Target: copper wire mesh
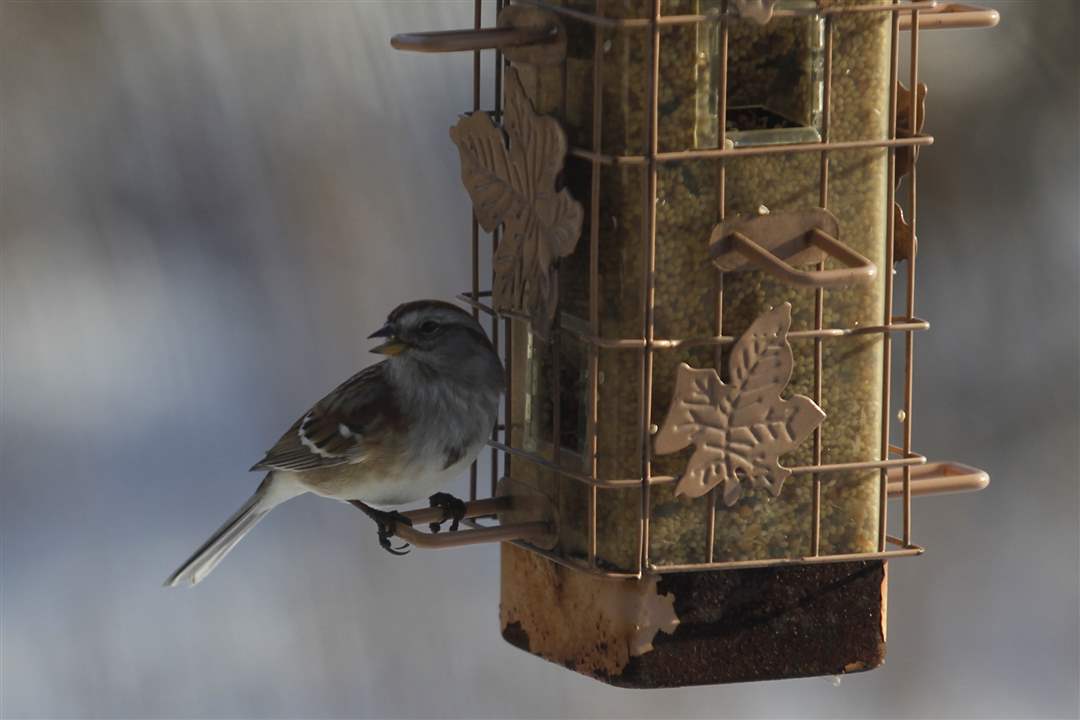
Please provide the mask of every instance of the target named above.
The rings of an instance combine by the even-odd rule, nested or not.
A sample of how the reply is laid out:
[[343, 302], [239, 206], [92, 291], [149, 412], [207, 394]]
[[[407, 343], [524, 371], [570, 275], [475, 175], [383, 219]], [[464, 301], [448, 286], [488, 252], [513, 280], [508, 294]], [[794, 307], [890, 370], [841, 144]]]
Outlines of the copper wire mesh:
[[[744, 147], [726, 147], [727, 79], [730, 13], [724, 0], [717, 15], [661, 15], [661, 0], [653, 0], [650, 18], [613, 18], [604, 16], [604, 0], [596, 0], [592, 14], [538, 0], [517, 0], [555, 13], [566, 23], [584, 23], [593, 29], [591, 148], [571, 147], [568, 154], [590, 163], [590, 196], [589, 249], [588, 320], [558, 315], [552, 334], [552, 459], [511, 444], [510, 426], [512, 387], [508, 387], [503, 419], [491, 441], [491, 491], [494, 496], [498, 477], [509, 475], [511, 457], [587, 486], [586, 551], [584, 559], [517, 543], [558, 563], [608, 577], [639, 577], [644, 573], [806, 564], [915, 555], [924, 551], [911, 540], [911, 468], [927, 461], [911, 449], [913, 334], [930, 326], [914, 315], [914, 257], [907, 259], [903, 316], [894, 316], [894, 253], [897, 150], [931, 144], [934, 138], [914, 132], [902, 137], [898, 133], [898, 94], [901, 19], [910, 31], [910, 88], [918, 87], [919, 11], [935, 7], [932, 1], [829, 7], [815, 10], [824, 20], [824, 79], [820, 142]], [[809, 555], [716, 562], [714, 555], [717, 488], [709, 492], [705, 562], [656, 565], [649, 559], [652, 487], [676, 482], [677, 476], [653, 475], [651, 454], [653, 361], [656, 353], [694, 346], [714, 347], [718, 368], [721, 349], [738, 339], [724, 333], [724, 272], [716, 271], [712, 336], [681, 338], [656, 336], [655, 310], [657, 173], [663, 163], [691, 160], [715, 162], [718, 222], [725, 218], [726, 162], [731, 158], [770, 154], [820, 153], [819, 205], [827, 209], [831, 152], [883, 149], [887, 152], [886, 191], [887, 218], [884, 275], [885, 291], [880, 324], [845, 327], [824, 327], [826, 292], [815, 289], [813, 329], [789, 332], [789, 341], [813, 343], [813, 398], [820, 406], [823, 393], [823, 347], [828, 340], [859, 335], [880, 335], [883, 353], [880, 451], [878, 461], [822, 463], [823, 426], [813, 432], [813, 463], [790, 468], [793, 476], [810, 475], [813, 485]], [[660, 151], [659, 137], [661, 27], [702, 23], [719, 23], [718, 136], [717, 147]], [[627, 165], [645, 167], [641, 240], [645, 261], [642, 281], [640, 334], [632, 337], [600, 337], [599, 215], [602, 167]], [[845, 13], [887, 13], [891, 16], [888, 133], [885, 139], [833, 141], [830, 136], [834, 18]], [[640, 155], [603, 153], [602, 136], [603, 30], [614, 28], [646, 32], [650, 36], [647, 153]], [[598, 362], [600, 350], [636, 353], [640, 358], [640, 474], [629, 478], [601, 479], [597, 472]], [[828, 554], [820, 553], [822, 476], [857, 470], [879, 470], [877, 551]], [[629, 572], [615, 571], [597, 564], [598, 491], [602, 488], [640, 488], [636, 568]], [[560, 345], [564, 336], [584, 345], [587, 366], [585, 439], [582, 446], [588, 472], [574, 472], [561, 464]], [[514, 325], [528, 320], [513, 313], [496, 313], [489, 302], [490, 292], [479, 287], [480, 247], [476, 218], [472, 222], [473, 284], [460, 298], [490, 318], [493, 340], [502, 350], [510, 379]], [[904, 335], [902, 438], [899, 446], [890, 443], [892, 340], [896, 333]], [[887, 533], [888, 469], [902, 472], [901, 537]], [[912, 162], [908, 176], [908, 217], [913, 234], [916, 227], [916, 164]], [[495, 115], [499, 115], [504, 57], [495, 51]], [[473, 53], [473, 108], [480, 109], [480, 51]], [[478, 499], [476, 463], [470, 479], [470, 500]], [[480, 27], [481, 0], [475, 0], [474, 27]], [[562, 67], [562, 109], [566, 103], [566, 68]], [[916, 118], [917, 93], [911, 92], [910, 118]], [[775, 16], [794, 15], [796, 11], [778, 9]], [[491, 238], [495, 248], [500, 240], [497, 233]]]

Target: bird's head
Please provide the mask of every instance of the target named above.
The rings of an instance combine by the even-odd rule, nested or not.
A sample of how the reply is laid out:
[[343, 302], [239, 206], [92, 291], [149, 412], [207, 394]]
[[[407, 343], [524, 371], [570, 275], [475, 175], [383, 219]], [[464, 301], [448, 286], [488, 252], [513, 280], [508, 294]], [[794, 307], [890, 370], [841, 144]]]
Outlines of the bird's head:
[[389, 314], [385, 325], [368, 337], [386, 339], [383, 343], [372, 349], [373, 352], [389, 356], [397, 360], [414, 361], [440, 371], [467, 369], [481, 359], [489, 361], [493, 357], [498, 365], [497, 354], [480, 324], [468, 312], [453, 304], [436, 300], [419, 300], [400, 305]]

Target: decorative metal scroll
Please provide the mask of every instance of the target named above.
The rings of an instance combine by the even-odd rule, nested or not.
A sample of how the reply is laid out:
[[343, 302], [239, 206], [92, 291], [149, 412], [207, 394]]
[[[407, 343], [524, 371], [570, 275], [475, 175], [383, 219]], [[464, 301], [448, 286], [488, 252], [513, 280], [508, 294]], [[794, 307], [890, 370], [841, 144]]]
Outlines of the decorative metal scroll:
[[910, 224], [906, 219], [902, 208], [899, 203], [894, 203], [894, 262], [898, 263], [904, 260], [912, 260], [917, 252], [917, 238]]
[[[915, 118], [913, 123], [911, 115], [912, 92], [901, 82], [897, 80], [897, 136], [902, 137], [914, 137], [922, 132], [925, 122], [925, 103], [928, 89], [924, 83], [918, 83], [916, 90]], [[919, 149], [917, 145], [897, 148], [896, 159], [896, 182], [898, 186], [904, 176], [908, 174], [917, 160]]]
[[787, 335], [791, 321], [791, 304], [785, 303], [757, 318], [735, 344], [730, 355], [730, 383], [724, 384], [714, 368], [696, 369], [684, 363], [679, 364], [673, 398], [664, 422], [653, 442], [656, 454], [675, 453], [693, 444], [696, 448], [676, 486], [675, 493], [694, 497], [701, 496], [721, 485], [724, 504], [731, 506], [742, 496], [742, 480], [778, 495], [790, 471], [779, 464], [779, 458], [799, 446], [825, 418], [825, 413], [808, 397], [795, 395], [786, 401], [780, 397], [792, 374], [793, 358]]
[[557, 179], [562, 170], [567, 148], [566, 135], [554, 118], [537, 114], [525, 93], [516, 70], [511, 68], [506, 75], [505, 109], [500, 127], [487, 112], [464, 115], [449, 132], [460, 153], [462, 181], [472, 200], [478, 222], [489, 233], [502, 224], [503, 234], [494, 258], [493, 306], [498, 310], [528, 314], [534, 331], [545, 337], [554, 318], [557, 302], [557, 282], [553, 268], [558, 259], [572, 253], [581, 233], [584, 211], [566, 189], [558, 189]]
[[759, 25], [766, 25], [772, 17], [775, 6], [778, 0], [734, 0], [734, 5], [739, 17], [746, 18]]

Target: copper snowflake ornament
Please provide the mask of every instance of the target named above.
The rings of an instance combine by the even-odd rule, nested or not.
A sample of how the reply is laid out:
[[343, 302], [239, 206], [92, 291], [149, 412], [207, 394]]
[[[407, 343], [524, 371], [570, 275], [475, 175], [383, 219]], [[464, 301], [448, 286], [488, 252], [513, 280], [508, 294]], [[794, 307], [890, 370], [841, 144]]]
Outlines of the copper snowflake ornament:
[[730, 507], [741, 497], [743, 480], [777, 495], [790, 472], [779, 464], [779, 458], [797, 447], [825, 419], [825, 413], [809, 398], [797, 394], [786, 400], [780, 397], [792, 374], [793, 358], [787, 335], [791, 320], [791, 304], [785, 303], [757, 318], [735, 345], [730, 356], [730, 383], [724, 384], [714, 368], [695, 369], [684, 363], [679, 365], [673, 399], [664, 422], [653, 442], [656, 454], [675, 453], [693, 444], [696, 448], [676, 486], [676, 493], [698, 498], [720, 484], [724, 503]]
[[566, 135], [554, 118], [536, 114], [515, 70], [509, 70], [506, 77], [505, 110], [500, 128], [488, 113], [473, 113], [462, 117], [449, 133], [460, 154], [462, 180], [471, 198], [478, 223], [489, 233], [502, 224], [503, 234], [494, 258], [493, 306], [499, 311], [524, 313], [530, 317], [533, 330], [544, 337], [553, 322], [557, 304], [557, 283], [553, 268], [558, 258], [570, 255], [579, 239], [584, 215], [582, 206], [564, 189], [557, 189], [556, 181], [561, 172], [567, 150]]

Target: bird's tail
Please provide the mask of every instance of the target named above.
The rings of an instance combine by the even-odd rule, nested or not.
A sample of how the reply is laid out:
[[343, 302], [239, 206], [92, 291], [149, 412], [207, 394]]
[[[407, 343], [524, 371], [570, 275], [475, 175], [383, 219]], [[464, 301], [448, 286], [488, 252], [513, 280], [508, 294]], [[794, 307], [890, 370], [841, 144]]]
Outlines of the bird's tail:
[[279, 504], [302, 493], [303, 489], [294, 483], [286, 482], [275, 473], [269, 473], [252, 496], [201, 546], [165, 581], [164, 586], [171, 587], [187, 584], [195, 585], [204, 579], [263, 517]]

